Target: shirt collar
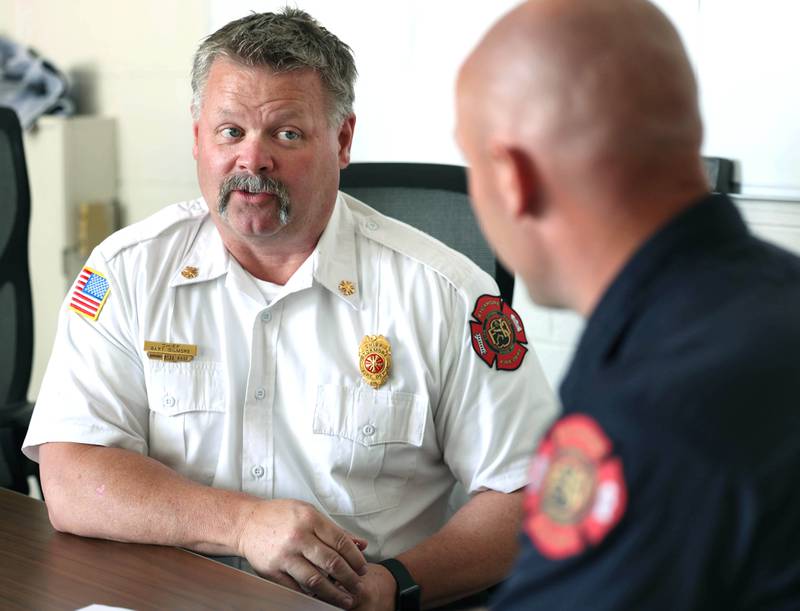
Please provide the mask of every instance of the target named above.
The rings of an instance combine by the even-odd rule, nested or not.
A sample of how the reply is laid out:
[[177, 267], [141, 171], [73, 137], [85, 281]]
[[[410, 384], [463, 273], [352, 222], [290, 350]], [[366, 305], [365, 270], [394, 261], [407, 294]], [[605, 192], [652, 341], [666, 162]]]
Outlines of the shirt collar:
[[650, 290], [654, 281], [669, 267], [688, 257], [696, 257], [699, 253], [712, 251], [722, 244], [747, 237], [750, 233], [734, 205], [726, 195], [709, 195], [680, 213], [646, 241], [625, 265], [606, 291], [588, 320], [571, 365], [562, 385], [562, 395], [581, 382], [578, 378], [604, 361], [620, 343], [631, 322], [653, 297]]
[[[331, 217], [321, 236], [314, 253], [313, 276], [316, 281], [328, 290], [354, 307], [359, 309], [361, 302], [355, 240], [356, 228], [353, 216], [340, 193], [337, 197]], [[351, 285], [353, 290], [351, 295], [346, 294]]]
[[[361, 304], [355, 242], [356, 227], [352, 214], [339, 193], [330, 218], [313, 253], [288, 281], [281, 295], [310, 287], [314, 281], [354, 307], [359, 308]], [[190, 285], [214, 279], [229, 272], [231, 268], [231, 258], [211, 217], [208, 213], [203, 220], [190, 246], [173, 273], [170, 282], [170, 287]], [[346, 287], [345, 283], [350, 283], [355, 291], [348, 296], [340, 287]]]
[[[190, 285], [214, 279], [228, 272], [230, 256], [212, 219], [210, 213], [206, 213], [188, 249], [179, 262], [170, 279], [170, 287]], [[207, 209], [207, 205], [201, 198], [199, 202]]]

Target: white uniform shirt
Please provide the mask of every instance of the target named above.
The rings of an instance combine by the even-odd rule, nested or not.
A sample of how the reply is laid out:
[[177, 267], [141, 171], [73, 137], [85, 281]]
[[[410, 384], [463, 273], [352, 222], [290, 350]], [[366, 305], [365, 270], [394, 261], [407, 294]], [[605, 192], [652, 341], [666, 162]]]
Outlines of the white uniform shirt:
[[[372, 559], [397, 555], [437, 531], [453, 513], [447, 502], [458, 481], [470, 494], [486, 489], [510, 492], [525, 486], [528, 457], [557, 409], [534, 352], [530, 348], [518, 370], [502, 371], [487, 366], [473, 347], [468, 326], [477, 297], [498, 292], [493, 280], [463, 256], [417, 230], [382, 215], [353, 198], [340, 194], [330, 221], [313, 253], [268, 305], [256, 282], [227, 252], [202, 199], [175, 205], [112, 235], [95, 250], [86, 265], [106, 278], [111, 290], [96, 322], [69, 310], [69, 294], [61, 313], [57, 338], [23, 449], [35, 461], [40, 443], [62, 441], [120, 447], [151, 456], [197, 482], [269, 498], [294, 498], [312, 503], [342, 526], [368, 541], [367, 556]], [[361, 378], [358, 349], [364, 335], [384, 335], [391, 342], [392, 364], [386, 384], [375, 390]], [[143, 348], [145, 340], [197, 345], [197, 355], [191, 362], [165, 362], [148, 358]], [[351, 281], [356, 291], [348, 297], [338, 289], [341, 281]]]

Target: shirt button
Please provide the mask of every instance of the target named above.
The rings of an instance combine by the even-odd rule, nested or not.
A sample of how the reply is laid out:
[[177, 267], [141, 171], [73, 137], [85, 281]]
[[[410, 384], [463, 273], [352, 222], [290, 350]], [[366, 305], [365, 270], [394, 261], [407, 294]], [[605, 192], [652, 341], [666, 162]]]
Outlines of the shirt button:
[[264, 476], [265, 472], [265, 468], [260, 465], [255, 465], [251, 470], [252, 475], [256, 478], [260, 478]]
[[261, 400], [265, 398], [266, 394], [266, 392], [264, 388], [258, 388], [255, 392], [255, 397], [257, 400]]
[[378, 223], [372, 220], [371, 220], [366, 223], [367, 230], [368, 229], [374, 231], [378, 229], [379, 227]]
[[261, 314], [261, 321], [267, 323], [271, 321], [272, 316], [271, 312], [267, 311], [266, 311]]
[[370, 424], [368, 424], [363, 427], [362, 432], [365, 436], [369, 436], [373, 435], [376, 431], [375, 427]]
[[172, 396], [166, 395], [168, 396], [163, 397], [162, 402], [163, 406], [168, 407], [173, 407], [175, 404], [175, 400]]

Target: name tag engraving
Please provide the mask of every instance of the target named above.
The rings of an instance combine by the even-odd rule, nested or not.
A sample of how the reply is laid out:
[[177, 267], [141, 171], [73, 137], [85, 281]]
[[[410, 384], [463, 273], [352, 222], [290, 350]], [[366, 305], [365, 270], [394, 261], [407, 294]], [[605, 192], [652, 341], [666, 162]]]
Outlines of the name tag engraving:
[[161, 342], [145, 341], [144, 345], [144, 349], [149, 359], [160, 360], [170, 362], [190, 362], [197, 354], [197, 345]]

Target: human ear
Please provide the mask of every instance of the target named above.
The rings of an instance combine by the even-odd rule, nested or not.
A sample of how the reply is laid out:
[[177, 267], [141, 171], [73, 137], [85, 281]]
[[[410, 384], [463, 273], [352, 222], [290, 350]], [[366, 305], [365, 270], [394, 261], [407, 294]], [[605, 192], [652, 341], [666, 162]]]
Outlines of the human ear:
[[544, 212], [542, 183], [535, 162], [527, 152], [517, 147], [501, 144], [496, 144], [491, 147], [490, 151], [496, 182], [500, 196], [501, 203], [509, 217], [513, 219], [520, 219], [526, 216], [540, 217]]
[[354, 129], [356, 119], [355, 115], [351, 113], [343, 122], [339, 130], [338, 137], [339, 151], [338, 149], [339, 165], [340, 169], [344, 169], [350, 162], [350, 152], [353, 139]]
[[193, 146], [192, 150], [193, 158], [197, 161], [198, 155], [198, 138], [199, 128], [197, 120], [193, 120], [192, 126], [193, 136]]

